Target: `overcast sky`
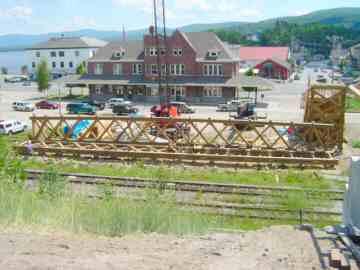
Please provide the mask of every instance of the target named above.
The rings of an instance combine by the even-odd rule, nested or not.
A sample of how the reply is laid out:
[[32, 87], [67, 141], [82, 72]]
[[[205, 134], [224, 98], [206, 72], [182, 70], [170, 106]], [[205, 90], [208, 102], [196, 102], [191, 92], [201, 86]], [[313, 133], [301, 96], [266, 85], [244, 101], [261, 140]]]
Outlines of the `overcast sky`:
[[[102, 30], [121, 30], [123, 25], [129, 30], [142, 28], [146, 27], [152, 23], [152, 0], [0, 0], [0, 34], [17, 33], [32, 34], [76, 30], [87, 28]], [[360, 7], [360, 0], [166, 0], [168, 25], [172, 27], [186, 25], [192, 23], [202, 23], [232, 21], [253, 21], [282, 16], [291, 16], [305, 14], [315, 10], [339, 7]]]

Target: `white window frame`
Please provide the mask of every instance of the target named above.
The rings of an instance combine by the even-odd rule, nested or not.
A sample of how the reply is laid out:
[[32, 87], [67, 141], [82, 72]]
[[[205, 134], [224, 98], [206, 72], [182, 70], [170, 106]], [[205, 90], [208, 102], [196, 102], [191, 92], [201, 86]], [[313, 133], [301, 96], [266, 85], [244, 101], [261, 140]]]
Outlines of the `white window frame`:
[[157, 56], [158, 52], [157, 48], [155, 47], [150, 47], [149, 52], [149, 56]]
[[180, 76], [185, 75], [185, 65], [183, 64], [171, 64], [170, 67], [170, 73], [171, 75]]
[[120, 63], [114, 63], [113, 66], [113, 75], [122, 75], [123, 73], [123, 65]]
[[56, 67], [57, 66], [55, 61], [53, 62], [52, 63], [52, 68], [55, 69]]
[[222, 97], [222, 88], [220, 87], [204, 87], [204, 93], [203, 91], [205, 97]]
[[79, 57], [80, 55], [80, 51], [75, 51], [75, 57]]
[[173, 54], [174, 56], [178, 56], [179, 57], [183, 55], [183, 51], [182, 48], [174, 48], [173, 50]]
[[143, 74], [143, 65], [141, 64], [133, 64], [132, 67], [132, 74], [137, 75]]
[[59, 53], [59, 57], [65, 57], [65, 51], [59, 51], [58, 55]]
[[223, 64], [204, 64], [203, 67], [203, 75], [206, 76], [218, 76], [216, 77], [224, 76], [224, 68]]
[[41, 52], [37, 51], [35, 54], [37, 58], [40, 58], [41, 56]]
[[62, 61], [60, 63], [60, 68], [65, 68], [65, 63], [66, 62]]
[[50, 54], [51, 59], [52, 58], [56, 58], [57, 56], [57, 52], [55, 51], [51, 51]]
[[97, 75], [101, 75], [103, 74], [104, 64], [100, 63], [96, 63], [95, 66], [94, 74]]
[[[175, 97], [185, 97], [186, 95], [186, 88], [182, 86], [173, 86], [171, 87], [170, 88], [170, 96], [174, 98]], [[180, 93], [180, 95], [177, 95], [177, 93]]]
[[69, 68], [74, 68], [74, 65], [72, 61], [70, 61], [69, 64]]

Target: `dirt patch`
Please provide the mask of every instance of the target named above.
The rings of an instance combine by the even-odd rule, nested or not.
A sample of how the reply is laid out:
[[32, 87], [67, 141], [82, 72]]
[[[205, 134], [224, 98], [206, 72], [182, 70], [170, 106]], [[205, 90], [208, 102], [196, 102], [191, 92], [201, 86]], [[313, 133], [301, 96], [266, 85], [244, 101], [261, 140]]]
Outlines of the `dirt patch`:
[[231, 234], [217, 233], [202, 237], [178, 237], [153, 234], [147, 235], [135, 235], [112, 239], [106, 238], [75, 237], [56, 235], [47, 235], [16, 233], [0, 233], [0, 269], [14, 269], [18, 270], [31, 269], [95, 269], [99, 270], [108, 269], [164, 270], [173, 269], [188, 270], [192, 269], [211, 270], [224, 269], [228, 270], [283, 269], [325, 269], [322, 261], [333, 244], [331, 239], [321, 237], [319, 241], [322, 255], [320, 257], [310, 233], [296, 230], [290, 227], [275, 227], [261, 231]]

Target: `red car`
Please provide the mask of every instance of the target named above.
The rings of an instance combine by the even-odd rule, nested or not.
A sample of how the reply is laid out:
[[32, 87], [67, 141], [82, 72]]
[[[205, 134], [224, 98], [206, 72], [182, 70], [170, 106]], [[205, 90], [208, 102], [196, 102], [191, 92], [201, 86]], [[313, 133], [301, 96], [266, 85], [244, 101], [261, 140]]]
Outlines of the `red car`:
[[45, 100], [40, 102], [39, 102], [35, 104], [36, 108], [39, 109], [46, 109], [55, 110], [59, 108], [59, 105], [57, 103], [53, 103]]

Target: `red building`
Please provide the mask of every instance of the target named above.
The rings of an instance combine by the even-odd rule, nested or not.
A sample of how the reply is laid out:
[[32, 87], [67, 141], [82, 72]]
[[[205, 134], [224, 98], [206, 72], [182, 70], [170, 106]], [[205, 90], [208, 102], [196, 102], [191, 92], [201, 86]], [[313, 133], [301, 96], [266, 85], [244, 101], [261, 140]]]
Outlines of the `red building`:
[[[219, 103], [235, 98], [240, 90], [241, 80], [238, 74], [239, 66], [239, 58], [236, 52], [223, 43], [214, 33], [205, 32], [193, 33], [186, 33], [176, 30], [167, 40], [166, 45], [164, 40], [160, 40], [160, 50], [158, 51], [155, 37], [149, 34], [145, 35], [142, 41], [115, 41], [98, 50], [95, 56], [88, 60], [88, 74], [80, 78], [81, 82], [89, 86], [91, 100], [106, 100], [112, 97], [123, 97], [138, 101], [159, 102], [159, 96], [169, 95], [173, 99], [182, 100], [192, 103]], [[164, 88], [159, 89], [157, 81], [160, 75], [163, 79], [166, 73], [168, 77], [169, 90], [166, 94]], [[160, 62], [158, 66], [158, 54], [160, 54]]]
[[292, 73], [292, 68], [290, 63], [289, 62], [277, 59], [268, 59], [262, 62], [261, 62], [254, 67], [259, 70], [259, 76], [266, 78], [276, 79], [283, 80], [288, 80], [290, 77]]

